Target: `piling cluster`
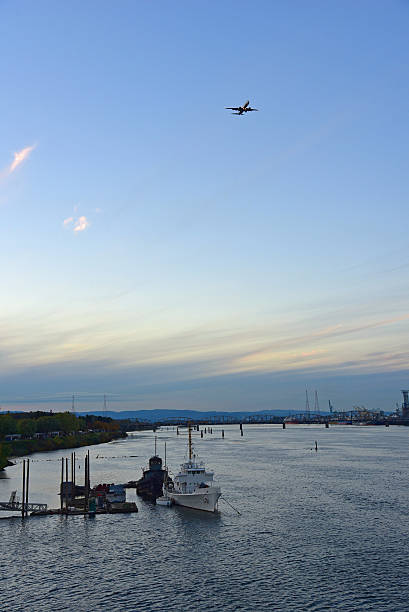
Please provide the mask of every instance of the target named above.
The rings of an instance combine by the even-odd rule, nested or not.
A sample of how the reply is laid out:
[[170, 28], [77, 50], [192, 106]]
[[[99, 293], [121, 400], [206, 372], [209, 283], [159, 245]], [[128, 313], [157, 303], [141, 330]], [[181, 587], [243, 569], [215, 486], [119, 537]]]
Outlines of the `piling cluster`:
[[23, 463], [23, 472], [22, 495], [22, 506], [21, 508], [22, 518], [28, 517], [29, 483], [30, 463], [29, 459], [25, 460], [24, 458]]

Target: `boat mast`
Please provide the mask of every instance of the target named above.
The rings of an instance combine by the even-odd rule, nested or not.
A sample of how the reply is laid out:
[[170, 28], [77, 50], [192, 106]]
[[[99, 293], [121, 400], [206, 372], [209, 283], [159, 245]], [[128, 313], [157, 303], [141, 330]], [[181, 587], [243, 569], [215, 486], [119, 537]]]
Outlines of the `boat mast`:
[[188, 426], [189, 444], [189, 461], [193, 460], [192, 459], [192, 439], [191, 428], [191, 424], [189, 421]]
[[168, 479], [168, 474], [166, 462], [166, 441], [165, 443], [165, 455], [164, 472], [164, 484], [166, 490]]

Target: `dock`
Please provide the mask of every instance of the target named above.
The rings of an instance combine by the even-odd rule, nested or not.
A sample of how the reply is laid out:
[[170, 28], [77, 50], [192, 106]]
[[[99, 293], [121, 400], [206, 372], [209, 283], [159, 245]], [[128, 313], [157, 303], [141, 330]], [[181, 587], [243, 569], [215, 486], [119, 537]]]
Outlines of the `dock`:
[[24, 504], [15, 500], [15, 496], [16, 492], [13, 492], [11, 497], [8, 502], [0, 502], [0, 511], [16, 511], [21, 512], [24, 510], [31, 513], [34, 512], [47, 512], [47, 504], [35, 503], [30, 503]]
[[93, 516], [103, 514], [135, 513], [139, 510], [134, 502], [126, 502], [126, 485], [104, 484], [91, 487], [90, 480], [90, 456], [88, 451], [85, 457], [85, 467], [84, 484], [79, 486], [76, 482], [76, 454], [71, 452], [71, 473], [69, 478], [69, 459], [61, 457], [60, 498], [60, 508], [49, 509], [47, 504], [29, 502], [29, 491], [30, 459], [22, 461], [22, 494], [20, 501], [17, 496], [17, 491], [13, 491], [8, 501], [0, 502], [0, 511], [13, 512], [20, 512], [23, 519], [28, 517], [57, 515], [66, 516]]

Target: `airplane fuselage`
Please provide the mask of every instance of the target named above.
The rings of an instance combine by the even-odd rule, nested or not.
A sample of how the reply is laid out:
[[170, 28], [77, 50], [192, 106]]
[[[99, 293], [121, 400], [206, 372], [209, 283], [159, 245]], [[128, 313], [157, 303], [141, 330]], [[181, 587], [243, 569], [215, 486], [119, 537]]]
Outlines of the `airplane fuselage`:
[[251, 108], [249, 101], [248, 99], [242, 106], [238, 107], [226, 107], [226, 109], [232, 110], [236, 112], [232, 113], [238, 115], [242, 115], [245, 113], [252, 111], [257, 111], [258, 109]]

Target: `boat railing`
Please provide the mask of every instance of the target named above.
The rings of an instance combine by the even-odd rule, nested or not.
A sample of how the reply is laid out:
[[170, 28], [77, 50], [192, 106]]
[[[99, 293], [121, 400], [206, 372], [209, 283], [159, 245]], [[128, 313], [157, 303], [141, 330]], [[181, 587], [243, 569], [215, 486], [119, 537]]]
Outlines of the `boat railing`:
[[181, 468], [182, 467], [185, 469], [203, 469], [205, 468], [205, 464], [203, 461], [199, 461], [191, 460], [193, 461], [188, 461], [182, 464]]

